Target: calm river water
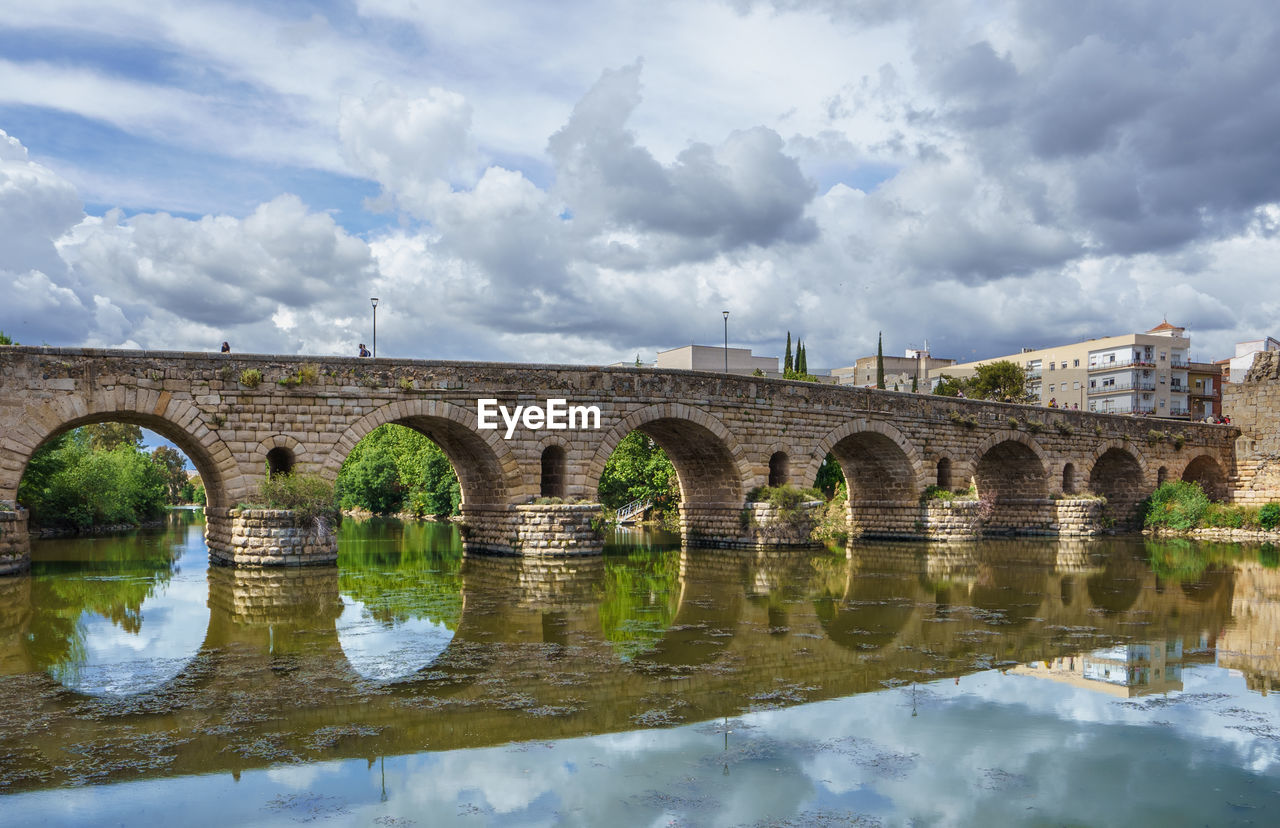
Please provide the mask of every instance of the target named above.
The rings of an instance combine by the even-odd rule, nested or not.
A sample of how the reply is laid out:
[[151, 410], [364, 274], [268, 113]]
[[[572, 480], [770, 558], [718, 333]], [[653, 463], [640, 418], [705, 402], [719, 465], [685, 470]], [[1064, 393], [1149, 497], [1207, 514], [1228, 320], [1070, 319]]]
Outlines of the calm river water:
[[680, 548], [655, 534], [620, 534], [602, 559], [541, 561], [464, 556], [452, 525], [346, 521], [337, 568], [262, 572], [209, 568], [198, 512], [177, 512], [166, 528], [125, 537], [36, 541], [31, 575], [0, 580], [0, 824], [513, 825], [1177, 825], [1272, 824], [1280, 810], [1280, 702], [1267, 691], [1280, 679], [1280, 558], [1274, 548], [1123, 539], [1092, 542], [993, 541], [970, 545], [864, 544], [845, 552], [755, 553]]

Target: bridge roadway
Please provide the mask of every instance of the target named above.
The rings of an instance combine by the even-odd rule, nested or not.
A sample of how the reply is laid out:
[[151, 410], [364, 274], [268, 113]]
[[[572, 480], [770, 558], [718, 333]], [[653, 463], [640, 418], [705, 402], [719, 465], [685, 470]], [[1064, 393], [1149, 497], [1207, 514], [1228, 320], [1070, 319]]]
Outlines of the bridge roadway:
[[[102, 421], [134, 422], [172, 440], [190, 457], [206, 483], [210, 553], [228, 564], [299, 563], [305, 559], [249, 555], [248, 539], [271, 531], [241, 523], [231, 507], [252, 500], [268, 468], [306, 470], [333, 480], [354, 445], [382, 423], [398, 423], [425, 433], [445, 451], [461, 482], [464, 537], [470, 549], [529, 554], [598, 552], [602, 540], [592, 527], [601, 472], [620, 440], [637, 430], [666, 450], [679, 476], [683, 538], [690, 544], [749, 547], [807, 540], [803, 536], [780, 540], [745, 511], [750, 490], [769, 484], [811, 485], [828, 452], [840, 462], [848, 485], [850, 528], [871, 537], [912, 538], [985, 533], [1088, 534], [1108, 520], [1123, 520], [1163, 479], [1198, 479], [1215, 497], [1225, 497], [1233, 469], [1235, 428], [702, 372], [646, 369], [17, 347], [0, 347], [0, 502], [14, 502], [24, 469], [39, 446], [67, 429]], [[481, 398], [512, 409], [558, 399], [600, 409], [600, 428], [551, 430], [521, 423], [507, 440], [505, 428], [483, 430], [477, 416]], [[0, 512], [0, 573], [24, 565], [25, 519], [20, 511]], [[921, 503], [925, 487], [963, 488], [974, 482], [985, 503]], [[1089, 492], [1106, 497], [1106, 505], [1080, 495]]]
[[336, 567], [208, 569], [210, 619], [204, 642], [179, 674], [153, 689], [122, 697], [92, 698], [58, 684], [53, 666], [34, 663], [27, 645], [38, 633], [31, 578], [0, 581], [0, 710], [0, 776], [9, 791], [194, 773], [233, 772], [284, 762], [360, 758], [501, 744], [514, 740], [555, 739], [736, 716], [748, 710], [875, 692], [896, 684], [961, 676], [993, 667], [1074, 655], [1120, 642], [1153, 643], [1184, 641], [1187, 652], [1208, 645], [1232, 622], [1235, 569], [1212, 567], [1193, 585], [1163, 583], [1133, 551], [1102, 541], [1005, 541], [982, 544], [885, 544], [860, 546], [850, 559], [806, 551], [686, 550], [680, 553], [677, 608], [668, 628], [642, 652], [625, 661], [605, 635], [600, 608], [606, 562], [594, 555], [574, 558], [466, 556], [462, 570], [463, 607], [452, 641], [428, 663], [389, 683], [364, 680], [349, 660], [335, 622], [343, 609]]

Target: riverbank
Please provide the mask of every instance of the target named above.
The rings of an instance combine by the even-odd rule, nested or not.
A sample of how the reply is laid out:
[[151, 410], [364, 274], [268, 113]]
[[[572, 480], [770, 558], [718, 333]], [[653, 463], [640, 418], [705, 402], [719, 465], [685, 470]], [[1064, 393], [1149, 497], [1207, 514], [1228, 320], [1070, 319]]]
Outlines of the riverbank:
[[384, 515], [377, 515], [369, 510], [358, 509], [344, 509], [340, 511], [344, 518], [350, 518], [358, 521], [362, 521], [374, 518], [392, 518], [404, 521], [428, 521], [441, 523], [450, 522], [456, 523], [462, 520], [462, 515], [424, 515], [420, 516], [409, 512], [401, 512]]
[[31, 527], [28, 534], [32, 537], [41, 539], [49, 538], [122, 534], [140, 529], [161, 527], [167, 523], [164, 519], [143, 522], [101, 525], [82, 528], [78, 527]]
[[1253, 542], [1280, 542], [1280, 531], [1272, 530], [1217, 527], [1207, 527], [1184, 530], [1174, 530], [1161, 527], [1144, 529], [1143, 535], [1160, 538], [1183, 538], [1208, 541]]

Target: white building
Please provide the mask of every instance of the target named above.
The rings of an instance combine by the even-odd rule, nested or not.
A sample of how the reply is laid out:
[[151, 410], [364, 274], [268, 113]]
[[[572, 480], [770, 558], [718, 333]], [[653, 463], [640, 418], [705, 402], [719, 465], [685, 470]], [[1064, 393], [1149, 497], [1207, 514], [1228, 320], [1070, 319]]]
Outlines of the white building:
[[754, 356], [750, 349], [690, 345], [658, 352], [654, 367], [662, 369], [678, 369], [721, 372], [726, 370], [726, 360], [729, 373], [748, 376], [755, 375], [757, 371], [767, 377], [780, 377], [779, 358]]
[[1252, 364], [1257, 353], [1269, 351], [1280, 351], [1280, 342], [1270, 336], [1260, 339], [1237, 343], [1235, 347], [1235, 356], [1229, 360], [1230, 369], [1226, 379], [1232, 382], [1243, 382], [1244, 378]]

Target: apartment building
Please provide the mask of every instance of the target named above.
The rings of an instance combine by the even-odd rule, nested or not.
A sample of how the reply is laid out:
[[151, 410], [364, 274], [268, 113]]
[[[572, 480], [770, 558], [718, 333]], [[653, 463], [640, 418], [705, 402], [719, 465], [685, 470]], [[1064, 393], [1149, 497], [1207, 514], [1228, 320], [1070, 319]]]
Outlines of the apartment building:
[[1220, 417], [1222, 413], [1222, 387], [1223, 377], [1219, 363], [1189, 362], [1189, 379], [1190, 415], [1192, 420], [1197, 421]]
[[[902, 357], [884, 356], [885, 387], [890, 390], [911, 391], [913, 380], [919, 378], [919, 390], [927, 391], [929, 387], [928, 378], [930, 371], [956, 365], [956, 360], [934, 358], [927, 349], [907, 349]], [[855, 385], [865, 387], [876, 387], [877, 357], [873, 355], [860, 358], [851, 366], [831, 369], [830, 373], [841, 385]]]
[[931, 385], [944, 374], [958, 378], [975, 376], [978, 365], [1004, 360], [1020, 364], [1026, 372], [1028, 392], [1044, 406], [1121, 414], [1139, 414], [1170, 418], [1190, 418], [1190, 340], [1183, 328], [1164, 322], [1147, 332], [1095, 339], [1044, 349], [1025, 349], [1020, 353], [930, 370]]

